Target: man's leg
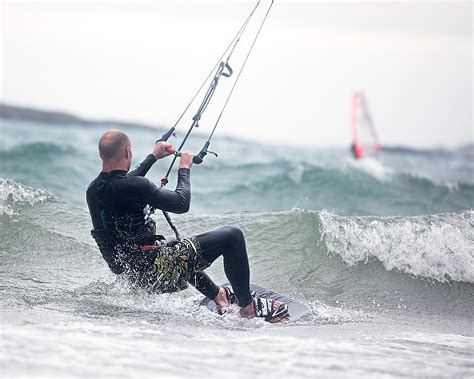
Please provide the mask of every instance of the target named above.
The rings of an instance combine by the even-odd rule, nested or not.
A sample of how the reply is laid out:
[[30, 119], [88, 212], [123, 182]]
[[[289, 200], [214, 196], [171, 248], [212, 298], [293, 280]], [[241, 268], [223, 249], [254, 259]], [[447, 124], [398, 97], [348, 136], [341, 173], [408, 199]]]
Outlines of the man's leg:
[[[223, 256], [225, 273], [238, 300], [239, 306], [244, 307], [250, 304], [253, 300], [251, 295], [249, 286], [250, 274], [249, 265], [244, 235], [240, 229], [235, 227], [226, 226], [218, 229], [200, 234], [196, 236], [200, 245], [203, 258], [210, 263], [213, 263], [219, 256]], [[193, 280], [196, 284], [196, 288], [208, 297], [214, 300], [219, 294], [219, 287], [213, 283], [211, 279], [204, 273], [199, 273], [189, 282], [194, 285]], [[225, 294], [225, 292], [221, 289], [221, 294]]]
[[[208, 232], [196, 236], [199, 242], [201, 248], [202, 256], [208, 263], [214, 262], [218, 257], [222, 255], [224, 260], [224, 269], [227, 277], [237, 298], [240, 309], [241, 316], [248, 318], [252, 318], [257, 315], [256, 304], [251, 296], [249, 283], [250, 277], [249, 265], [244, 235], [239, 228], [227, 226]], [[227, 292], [222, 288], [215, 285], [212, 281], [204, 272], [200, 272], [193, 278], [196, 284], [196, 288], [208, 297], [216, 302], [220, 309], [230, 306]], [[265, 309], [270, 310], [272, 315], [267, 321], [274, 322], [278, 322], [287, 317], [288, 309], [286, 305], [279, 301], [273, 301], [269, 302], [265, 299], [262, 300], [267, 304]], [[259, 316], [264, 317], [267, 313], [263, 314], [260, 307]]]
[[214, 283], [210, 277], [203, 271], [198, 272], [190, 278], [189, 283], [197, 289], [197, 290], [210, 299], [213, 300], [217, 297], [219, 293], [220, 287]]

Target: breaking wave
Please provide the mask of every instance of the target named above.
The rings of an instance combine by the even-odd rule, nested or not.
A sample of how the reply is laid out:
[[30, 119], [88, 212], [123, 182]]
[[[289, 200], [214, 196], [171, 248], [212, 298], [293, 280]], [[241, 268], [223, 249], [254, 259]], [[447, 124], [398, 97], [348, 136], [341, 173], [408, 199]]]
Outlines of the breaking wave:
[[[374, 264], [373, 259], [379, 261], [386, 271], [396, 271], [416, 277], [431, 279], [441, 282], [465, 282], [474, 283], [474, 211], [409, 217], [342, 216], [326, 211], [312, 211], [295, 209], [291, 211], [248, 213], [244, 212], [205, 216], [183, 215], [179, 220], [182, 229], [187, 233], [196, 233], [196, 227], [205, 230], [224, 224], [235, 224], [242, 228], [249, 239], [257, 242], [249, 247], [257, 251], [270, 248], [278, 260], [289, 260], [285, 243], [290, 236], [296, 250], [291, 259], [299, 262], [307, 253], [316, 257], [315, 265], [321, 264], [326, 256], [339, 256], [346, 267]], [[2, 234], [21, 228], [24, 235], [34, 227], [41, 227], [46, 240], [59, 231], [56, 239], [66, 235], [82, 242], [89, 239], [90, 222], [86, 211], [63, 202], [49, 192], [20, 184], [12, 180], [0, 179], [0, 214], [2, 218]], [[42, 241], [39, 232], [37, 244], [52, 244], [51, 240]], [[158, 227], [164, 227], [161, 220], [158, 216]], [[8, 235], [4, 235], [3, 241], [11, 240]], [[274, 245], [269, 246], [267, 240], [271, 240]]]
[[338, 255], [350, 266], [360, 263], [366, 263], [373, 257], [378, 259], [388, 271], [396, 270], [416, 276], [434, 279], [441, 282], [454, 281], [462, 281], [474, 283], [474, 210], [466, 212], [413, 217], [344, 217], [325, 212], [320, 213], [322, 237], [330, 253]]

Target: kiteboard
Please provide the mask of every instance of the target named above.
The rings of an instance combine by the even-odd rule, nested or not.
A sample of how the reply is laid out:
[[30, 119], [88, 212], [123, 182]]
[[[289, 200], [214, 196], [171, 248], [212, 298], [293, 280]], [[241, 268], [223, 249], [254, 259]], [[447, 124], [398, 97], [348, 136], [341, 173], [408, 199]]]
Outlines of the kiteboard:
[[[289, 321], [295, 321], [309, 314], [310, 314], [310, 309], [305, 305], [293, 299], [286, 296], [259, 286], [250, 283], [250, 290], [255, 292], [255, 296], [264, 297], [283, 302], [288, 305], [289, 313]], [[210, 310], [213, 312], [218, 313], [218, 308], [215, 302], [205, 297], [200, 301], [200, 305], [206, 306]], [[220, 286], [229, 286], [229, 283], [225, 283]]]

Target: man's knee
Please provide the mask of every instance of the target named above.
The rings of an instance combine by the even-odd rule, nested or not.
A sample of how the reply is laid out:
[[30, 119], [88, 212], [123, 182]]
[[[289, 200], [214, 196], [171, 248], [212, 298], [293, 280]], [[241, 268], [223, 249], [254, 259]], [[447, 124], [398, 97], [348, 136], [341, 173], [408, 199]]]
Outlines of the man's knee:
[[237, 227], [233, 226], [226, 226], [219, 229], [226, 235], [226, 239], [232, 240], [235, 243], [241, 243], [245, 241], [244, 235], [241, 229]]

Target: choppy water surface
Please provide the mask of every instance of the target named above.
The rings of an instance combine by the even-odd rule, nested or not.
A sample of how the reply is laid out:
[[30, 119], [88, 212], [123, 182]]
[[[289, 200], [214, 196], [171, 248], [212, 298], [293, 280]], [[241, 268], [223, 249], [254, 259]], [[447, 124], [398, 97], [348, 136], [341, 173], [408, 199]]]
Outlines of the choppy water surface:
[[[95, 146], [103, 128], [70, 127], [66, 128], [2, 121], [0, 200], [0, 303], [1, 315], [0, 364], [2, 377], [163, 377], [243, 377], [283, 375], [287, 377], [360, 376], [472, 377], [474, 373], [473, 355], [474, 231], [474, 194], [473, 161], [463, 153], [432, 155], [387, 152], [376, 159], [354, 162], [344, 150], [301, 151], [297, 156], [288, 156], [288, 150], [223, 139], [212, 143], [220, 158], [209, 157], [204, 165], [192, 168], [193, 202], [191, 213], [174, 217], [183, 234], [195, 233], [226, 224], [241, 226], [247, 238], [253, 282], [296, 298], [310, 307], [312, 313], [300, 321], [277, 325], [237, 317], [236, 310], [222, 318], [197, 305], [201, 296], [192, 288], [177, 294], [153, 295], [131, 289], [124, 279], [110, 273], [89, 235], [90, 223], [84, 200], [86, 185], [97, 175], [100, 165]], [[130, 130], [137, 160], [147, 154], [156, 136], [149, 131]], [[166, 168], [166, 162], [158, 162], [148, 176], [158, 182]], [[208, 271], [218, 281], [225, 281], [220, 259]], [[202, 142], [197, 136], [190, 145], [191, 150], [200, 149]], [[167, 226], [157, 214], [158, 226], [169, 235]]]

